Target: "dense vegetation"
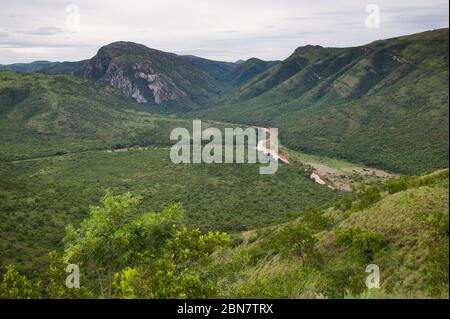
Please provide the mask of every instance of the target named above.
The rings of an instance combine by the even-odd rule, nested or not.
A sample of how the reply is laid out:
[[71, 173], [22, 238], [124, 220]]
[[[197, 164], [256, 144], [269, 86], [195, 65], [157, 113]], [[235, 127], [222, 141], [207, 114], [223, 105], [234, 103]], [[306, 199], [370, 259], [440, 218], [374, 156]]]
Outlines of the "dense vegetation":
[[143, 197], [143, 208], [161, 211], [170, 200], [182, 203], [185, 210], [185, 221], [188, 225], [197, 226], [204, 230], [214, 229], [232, 231], [247, 230], [284, 221], [286, 212], [311, 206], [323, 205], [338, 200], [342, 194], [310, 181], [306, 172], [301, 166], [281, 165], [274, 176], [259, 175], [259, 164], [216, 164], [206, 165], [190, 164], [176, 165], [171, 162], [168, 148], [150, 148], [145, 150], [136, 149], [122, 152], [93, 151], [12, 163], [0, 164], [0, 209], [3, 221], [0, 225], [0, 262], [15, 262], [20, 269], [29, 271], [46, 259], [45, 251], [59, 246], [59, 240], [67, 223], [77, 223], [85, 217], [89, 206], [97, 201], [108, 188], [119, 194], [130, 190]]
[[[123, 41], [103, 47], [92, 60], [59, 63], [45, 62], [1, 68], [27, 73], [0, 71], [0, 267], [0, 298], [206, 298], [210, 297], [279, 298], [448, 297], [448, 169], [417, 177], [411, 175], [448, 167], [448, 28], [349, 48], [300, 47], [283, 62], [270, 62], [253, 59], [240, 63], [219, 62], [190, 56], [179, 56]], [[259, 175], [259, 164], [173, 164], [169, 158], [170, 132], [175, 126], [191, 129], [193, 117], [205, 118], [204, 126], [227, 127], [243, 124], [279, 127], [283, 151], [291, 159], [291, 165], [280, 164], [276, 175]], [[362, 163], [410, 175], [384, 181], [382, 176], [359, 173], [357, 169], [331, 170], [330, 176], [356, 184], [348, 194], [311, 181], [311, 167], [302, 162], [357, 168]], [[154, 100], [149, 82], [167, 96], [174, 92], [183, 98], [166, 104], [136, 103], [124, 95], [124, 90], [139, 88], [150, 101]], [[70, 262], [82, 266], [82, 289], [68, 289], [65, 285], [66, 267]], [[367, 290], [364, 284], [367, 264], [377, 264], [381, 270], [381, 288]], [[160, 80], [143, 82], [136, 70], [144, 71]]]
[[[409, 178], [406, 187], [401, 187], [392, 193], [392, 186], [395, 180], [355, 192], [356, 200], [350, 205], [338, 205], [333, 208], [302, 211], [290, 222], [277, 226], [242, 233], [234, 238], [230, 247], [215, 255], [216, 268], [224, 297], [263, 298], [394, 298], [448, 298], [449, 289], [448, 284], [449, 263], [448, 246], [448, 169], [426, 176]], [[380, 289], [367, 289], [365, 285], [366, 267], [370, 264], [377, 264], [380, 270]], [[361, 198], [366, 198], [365, 192], [373, 193], [374, 188], [379, 191], [379, 200], [361, 205]]]
[[241, 87], [228, 97], [221, 105], [195, 114], [200, 117], [213, 118], [228, 121], [279, 127], [282, 143], [291, 148], [309, 153], [341, 158], [404, 173], [413, 173], [448, 167], [448, 122], [449, 116], [448, 83], [448, 28], [375, 42], [364, 46], [349, 48], [325, 48], [318, 46], [299, 47], [289, 58], [277, 64]]
[[[448, 169], [426, 176], [400, 181], [401, 187], [393, 189], [394, 181], [357, 191], [356, 200], [346, 210], [338, 206], [325, 209], [310, 209], [301, 211], [295, 219], [283, 224], [235, 235], [232, 241], [227, 233], [209, 232], [203, 235], [199, 229], [189, 229], [179, 224], [182, 212], [178, 206], [173, 204], [158, 213], [141, 213], [138, 209], [139, 198], [128, 193], [118, 196], [107, 193], [103, 198], [101, 206], [92, 206], [88, 216], [78, 228], [69, 225], [64, 241], [64, 253], [61, 258], [55, 251], [48, 254], [51, 258], [46, 270], [33, 280], [18, 272], [12, 264], [5, 267], [0, 284], [0, 297], [5, 298], [194, 298], [223, 297], [264, 298], [329, 298], [448, 297]], [[82, 284], [80, 289], [68, 289], [65, 284], [65, 268], [71, 261], [82, 269]], [[381, 270], [381, 288], [366, 289], [365, 285], [366, 269], [367, 264], [376, 264]], [[378, 201], [360, 205], [365, 193], [372, 193], [375, 188], [380, 194]]]

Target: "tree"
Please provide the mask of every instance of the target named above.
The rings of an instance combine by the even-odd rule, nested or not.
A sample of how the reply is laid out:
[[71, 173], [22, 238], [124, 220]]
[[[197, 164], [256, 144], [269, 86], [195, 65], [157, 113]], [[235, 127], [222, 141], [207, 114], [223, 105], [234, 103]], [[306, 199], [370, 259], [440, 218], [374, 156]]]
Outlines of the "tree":
[[380, 234], [375, 232], [363, 230], [357, 227], [352, 227], [348, 228], [342, 228], [338, 229], [335, 233], [336, 242], [340, 245], [347, 246], [357, 255], [362, 256], [368, 260], [371, 260], [375, 254], [387, 245], [388, 241]]
[[50, 263], [44, 275], [44, 290], [48, 298], [57, 299], [83, 299], [90, 298], [94, 295], [85, 287], [75, 288], [68, 288], [66, 285], [66, 279], [68, 275], [65, 268], [69, 265], [56, 251], [52, 251], [48, 254], [50, 258]]
[[281, 247], [285, 247], [284, 252], [289, 252], [296, 256], [300, 258], [303, 264], [305, 263], [305, 256], [312, 254], [314, 246], [317, 240], [314, 236], [309, 228], [305, 224], [301, 223], [294, 223], [284, 227], [277, 236], [278, 244]]
[[184, 228], [175, 230], [174, 236], [167, 241], [165, 258], [155, 259], [143, 259], [142, 263], [135, 268], [128, 268], [116, 275], [114, 286], [115, 296], [121, 298], [202, 298], [213, 297], [217, 292], [217, 285], [208, 275], [208, 266], [210, 262], [210, 257], [213, 252], [229, 243], [230, 237], [225, 233], [211, 231], [203, 235], [198, 228], [191, 230]]
[[8, 265], [5, 272], [2, 277], [2, 281], [0, 284], [0, 299], [37, 299], [42, 297], [39, 291], [40, 286], [40, 282], [33, 282], [28, 279], [25, 275], [21, 275], [15, 268], [14, 265]]
[[[225, 233], [215, 232], [201, 233], [199, 229], [190, 230], [177, 226], [183, 214], [179, 205], [171, 204], [161, 212], [139, 213], [137, 209], [140, 199], [128, 193], [116, 196], [107, 192], [102, 201], [102, 207], [91, 207], [89, 217], [82, 222], [78, 231], [69, 226], [66, 237], [65, 261], [77, 263], [96, 274], [101, 296], [105, 298], [115, 297], [120, 298], [201, 298], [215, 295], [217, 286], [209, 276], [207, 269], [211, 255], [215, 250], [229, 242], [229, 236]], [[51, 286], [51, 293], [59, 297], [66, 292], [57, 284]]]
[[81, 264], [85, 267], [94, 271], [97, 277], [101, 296], [107, 298], [111, 297], [115, 273], [119, 272], [138, 263], [143, 258], [156, 258], [162, 255], [164, 245], [168, 238], [172, 236], [174, 229], [173, 225], [179, 220], [182, 214], [178, 205], [171, 204], [161, 212], [138, 213], [136, 208], [140, 201], [138, 197], [133, 196], [129, 193], [115, 196], [108, 191], [102, 201], [103, 207], [91, 207], [89, 217], [82, 222], [80, 227], [77, 231], [72, 227], [68, 227], [65, 241], [66, 245], [65, 254], [65, 260]]

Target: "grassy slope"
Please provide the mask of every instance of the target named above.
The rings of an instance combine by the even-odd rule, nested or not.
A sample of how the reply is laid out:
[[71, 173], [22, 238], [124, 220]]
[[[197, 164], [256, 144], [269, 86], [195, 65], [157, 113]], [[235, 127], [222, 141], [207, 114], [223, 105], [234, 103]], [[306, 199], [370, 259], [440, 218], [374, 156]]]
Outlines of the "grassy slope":
[[360, 47], [339, 49], [308, 46], [297, 49], [292, 56], [271, 68], [254, 80], [243, 86], [222, 105], [196, 114], [204, 117], [251, 124], [271, 125], [280, 128], [280, 137], [285, 145], [297, 150], [328, 156], [345, 158], [349, 160], [407, 173], [415, 173], [448, 166], [448, 28], [376, 42]]
[[[217, 274], [223, 288], [223, 295], [230, 297], [234, 296], [258, 298], [306, 298], [329, 297], [340, 298], [352, 296], [381, 298], [388, 297], [448, 297], [448, 286], [437, 293], [429, 291], [430, 286], [424, 271], [429, 261], [428, 233], [435, 229], [424, 221], [439, 212], [448, 218], [448, 170], [433, 173], [436, 178], [428, 176], [418, 179], [423, 181], [429, 179], [423, 186], [415, 187], [390, 195], [384, 194], [381, 200], [369, 207], [352, 213], [332, 209], [322, 211], [323, 216], [331, 216], [333, 221], [329, 228], [315, 230], [316, 243], [314, 251], [317, 255], [304, 265], [298, 257], [293, 257], [282, 252], [290, 249], [289, 244], [279, 241], [280, 233], [299, 222], [309, 222], [305, 216], [285, 224], [256, 231], [245, 232], [235, 239], [235, 247], [227, 249], [216, 255]], [[336, 243], [335, 235], [336, 229], [356, 227], [380, 234], [389, 241], [387, 246], [369, 261], [362, 261], [352, 252]], [[378, 264], [381, 271], [381, 290], [368, 291], [364, 288], [365, 268], [368, 263]], [[449, 250], [445, 244], [438, 249]], [[447, 277], [448, 275], [448, 254], [447, 256]]]

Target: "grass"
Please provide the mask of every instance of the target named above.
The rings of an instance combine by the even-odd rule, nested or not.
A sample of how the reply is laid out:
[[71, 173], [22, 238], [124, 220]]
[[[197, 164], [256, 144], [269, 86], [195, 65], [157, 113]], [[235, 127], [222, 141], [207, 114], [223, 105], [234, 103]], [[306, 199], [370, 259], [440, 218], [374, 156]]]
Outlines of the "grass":
[[[221, 285], [224, 297], [259, 298], [448, 298], [448, 287], [445, 272], [448, 279], [448, 169], [415, 180], [406, 190], [393, 194], [384, 193], [378, 201], [366, 208], [352, 212], [346, 212], [335, 208], [323, 209], [315, 214], [300, 214], [299, 218], [284, 224], [246, 232], [235, 236], [232, 247], [223, 250], [215, 255], [216, 275]], [[336, 241], [336, 230], [357, 227], [386, 241], [386, 245], [368, 257], [340, 244]], [[298, 223], [311, 226], [317, 241], [313, 249], [304, 262], [294, 255], [286, 254], [288, 247], [287, 243], [280, 242], [280, 238], [285, 238], [286, 231]], [[428, 271], [434, 249], [445, 252], [447, 249], [447, 259], [442, 260], [444, 269], [444, 277], [440, 277], [440, 289], [433, 289], [433, 280]], [[367, 290], [364, 284], [367, 275], [365, 271], [367, 264], [377, 264], [381, 272], [381, 289]], [[447, 219], [447, 233], [438, 238], [433, 235], [437, 228], [436, 224], [427, 222], [434, 216], [442, 216]], [[320, 216], [330, 218], [333, 223], [318, 228], [312, 227]]]

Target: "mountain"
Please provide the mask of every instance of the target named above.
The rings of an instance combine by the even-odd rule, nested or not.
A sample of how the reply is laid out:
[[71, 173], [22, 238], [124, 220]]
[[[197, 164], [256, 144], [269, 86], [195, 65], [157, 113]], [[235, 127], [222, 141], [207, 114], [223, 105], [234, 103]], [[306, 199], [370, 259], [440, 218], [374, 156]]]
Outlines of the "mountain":
[[80, 75], [81, 69], [83, 65], [88, 61], [86, 60], [80, 60], [82, 61], [67, 62], [69, 61], [55, 63], [54, 65], [49, 68], [42, 70], [42, 72], [52, 74], [65, 74]]
[[35, 62], [27, 63], [18, 63], [6, 65], [0, 65], [0, 70], [13, 71], [26, 73], [40, 71], [46, 70], [51, 68], [57, 65], [58, 63], [59, 62], [39, 61], [33, 61]]
[[278, 61], [265, 61], [255, 58], [251, 58], [245, 61], [241, 60], [233, 63], [231, 62], [226, 62], [210, 60], [194, 56], [181, 56], [196, 66], [216, 80], [220, 82], [227, 87], [234, 88], [238, 87], [254, 78], [276, 63]]
[[170, 145], [170, 131], [175, 127], [189, 127], [193, 125], [188, 121], [174, 119], [150, 113], [146, 107], [141, 106], [124, 96], [116, 89], [70, 75], [53, 75], [37, 72], [24, 74], [0, 70], [0, 160], [12, 160], [53, 155], [68, 152], [114, 147], [118, 145]]
[[216, 61], [203, 58], [191, 55], [187, 55], [183, 56], [179, 56], [183, 59], [187, 61], [195, 66], [216, 80], [222, 82], [224, 81], [224, 75], [235, 69], [238, 66], [234, 63], [230, 62]]
[[220, 96], [224, 90], [223, 85], [187, 59], [174, 54], [148, 48], [146, 46], [130, 42], [116, 42], [101, 48], [95, 56], [82, 65], [80, 73], [82, 77], [103, 83], [119, 89], [127, 96], [140, 103], [186, 108], [196, 108], [211, 101]]
[[[153, 49], [131, 42], [116, 42], [102, 47], [94, 57], [86, 61], [55, 63], [38, 63], [41, 72], [53, 74], [71, 74], [102, 85], [115, 88], [127, 97], [154, 111], [245, 124], [279, 127], [281, 141], [284, 145], [297, 151], [345, 159], [398, 172], [413, 174], [448, 167], [448, 108], [448, 28], [373, 42], [362, 46], [346, 48], [329, 48], [313, 45], [300, 46], [285, 61], [264, 61], [254, 58], [236, 63], [215, 61], [193, 56], [182, 56]], [[32, 64], [21, 69], [32, 70]]]
[[294, 149], [317, 154], [342, 158], [405, 173], [424, 172], [428, 170], [448, 167], [448, 121], [449, 117], [448, 84], [448, 29], [441, 29], [412, 35], [377, 41], [364, 46], [347, 48], [326, 48], [310, 45], [297, 48], [289, 58], [274, 65], [230, 94], [219, 106], [192, 114], [201, 117], [249, 124], [268, 125], [280, 128], [282, 143]]
[[279, 61], [265, 61], [255, 58], [250, 58], [250, 59], [238, 63], [238, 62], [235, 63], [233, 68], [229, 70], [226, 74], [222, 75], [222, 79], [234, 87], [238, 87], [246, 83], [255, 78], [262, 73], [278, 62]]

